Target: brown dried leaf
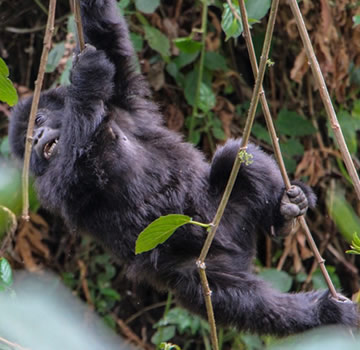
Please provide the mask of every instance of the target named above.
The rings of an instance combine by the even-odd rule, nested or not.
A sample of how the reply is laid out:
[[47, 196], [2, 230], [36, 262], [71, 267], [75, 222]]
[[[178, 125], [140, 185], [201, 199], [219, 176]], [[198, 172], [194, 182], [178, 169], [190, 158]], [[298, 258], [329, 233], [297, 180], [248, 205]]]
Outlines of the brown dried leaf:
[[300, 230], [299, 230], [296, 235], [296, 239], [300, 248], [300, 253], [302, 260], [305, 260], [313, 256], [313, 254], [311, 250], [307, 247], [306, 241], [306, 237], [304, 233]]
[[161, 61], [159, 61], [152, 65], [148, 74], [147, 78], [152, 88], [156, 91], [158, 91], [164, 86], [165, 82], [165, 77], [164, 72], [165, 62]]
[[214, 110], [218, 115], [222, 123], [223, 129], [227, 138], [231, 138], [231, 127], [232, 121], [234, 117], [235, 107], [229, 100], [221, 96], [217, 96], [217, 102], [215, 107]]
[[182, 129], [184, 122], [184, 116], [181, 110], [171, 103], [170, 105], [168, 105], [164, 113], [167, 121], [167, 125], [169, 129], [176, 131], [180, 131]]
[[43, 239], [48, 237], [48, 226], [46, 222], [36, 214], [31, 214], [31, 218], [29, 222], [23, 221], [20, 223], [15, 245], [15, 250], [23, 261], [26, 269], [30, 271], [39, 271], [41, 266], [40, 262], [38, 261], [38, 257], [41, 257], [45, 259], [49, 259], [50, 255], [48, 247], [43, 243]]
[[315, 186], [326, 173], [324, 166], [323, 168], [322, 158], [319, 150], [315, 149], [309, 149], [311, 150], [305, 151], [304, 155], [301, 161], [298, 165], [296, 169], [295, 175], [297, 178], [302, 177], [309, 177], [308, 185]]
[[293, 80], [300, 84], [302, 81], [304, 76], [307, 72], [309, 68], [308, 60], [307, 58], [305, 49], [303, 48], [302, 50], [297, 57], [296, 56], [295, 62], [290, 74], [292, 80]]

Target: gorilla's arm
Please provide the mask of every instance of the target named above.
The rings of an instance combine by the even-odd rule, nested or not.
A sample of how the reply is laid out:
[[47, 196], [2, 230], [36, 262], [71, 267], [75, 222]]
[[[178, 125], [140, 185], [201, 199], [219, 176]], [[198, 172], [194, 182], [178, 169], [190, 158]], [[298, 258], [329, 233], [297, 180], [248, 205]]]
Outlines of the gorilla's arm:
[[[247, 153], [252, 156], [250, 164], [241, 163], [240, 170], [231, 195], [229, 204], [241, 205], [242, 209], [243, 221], [256, 221], [255, 218], [259, 219], [259, 229], [269, 233], [273, 231], [277, 235], [281, 235], [286, 232], [289, 233], [293, 219], [297, 216], [305, 213], [307, 207], [314, 208], [316, 201], [316, 197], [312, 190], [306, 185], [299, 181], [291, 182], [295, 186], [288, 193], [288, 199], [285, 193], [285, 186], [278, 167], [274, 159], [262, 151], [260, 148], [253, 144], [248, 144]], [[218, 149], [214, 156], [211, 166], [210, 177], [210, 185], [213, 192], [222, 193], [224, 190], [241, 144], [241, 139], [235, 140], [228, 140], [226, 144]]]
[[[233, 271], [229, 271], [230, 264], [234, 261], [229, 261], [224, 265], [220, 264], [222, 259], [218, 257], [216, 261], [208, 261], [206, 271], [212, 293], [212, 301], [216, 320], [221, 324], [227, 325], [231, 324], [241, 330], [265, 334], [272, 334], [282, 336], [304, 331], [318, 326], [332, 324], [340, 324], [352, 327], [357, 324], [358, 318], [355, 305], [349, 300], [337, 301], [331, 297], [327, 291], [318, 291], [292, 294], [288, 293], [281, 293], [273, 289], [269, 285], [250, 273], [238, 271], [235, 265]], [[183, 275], [186, 270], [182, 267], [181, 277], [176, 278], [174, 292], [178, 300], [186, 307], [206, 317], [206, 314], [203, 295], [196, 271], [191, 275]], [[225, 262], [228, 257], [224, 257]]]
[[71, 84], [68, 88], [68, 92], [65, 100], [64, 119], [62, 126], [61, 135], [63, 148], [71, 147], [72, 150], [65, 150], [66, 154], [75, 153], [74, 150], [78, 153], [82, 151], [84, 147], [89, 146], [90, 142], [99, 126], [105, 116], [105, 103], [112, 97], [114, 88], [113, 79], [115, 72], [114, 66], [107, 58], [104, 52], [97, 50], [91, 46], [87, 46], [84, 51], [77, 56], [74, 62], [71, 74]]
[[146, 108], [146, 97], [151, 95], [148, 85], [141, 74], [137, 73], [135, 69], [135, 55], [133, 47], [129, 37], [128, 27], [123, 16], [119, 16], [119, 10], [116, 5], [116, 1], [102, 0], [81, 0], [81, 9], [85, 40], [99, 50], [104, 50], [107, 56], [110, 60], [115, 65], [116, 71], [114, 79], [115, 85], [115, 95], [111, 102], [115, 105], [128, 110], [134, 110], [140, 107]]

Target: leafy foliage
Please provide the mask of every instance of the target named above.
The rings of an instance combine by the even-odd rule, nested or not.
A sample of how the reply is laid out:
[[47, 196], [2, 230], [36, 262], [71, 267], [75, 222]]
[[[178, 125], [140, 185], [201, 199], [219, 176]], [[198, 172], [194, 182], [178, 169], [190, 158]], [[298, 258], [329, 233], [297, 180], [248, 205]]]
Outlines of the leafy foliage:
[[161, 54], [164, 58], [168, 57], [170, 54], [170, 44], [168, 39], [162, 32], [155, 28], [148, 25], [144, 25], [145, 34], [145, 38], [152, 49], [156, 51]]
[[2, 58], [0, 58], [0, 101], [3, 101], [7, 103], [11, 106], [15, 105], [17, 103], [18, 99], [17, 93], [11, 81], [8, 79], [9, 73], [8, 66], [7, 68], [6, 64]]
[[11, 267], [9, 263], [5, 258], [1, 257], [0, 258], [0, 292], [6, 290], [4, 289], [10, 288], [13, 283], [13, 278], [12, 271]]
[[152, 343], [156, 345], [170, 340], [174, 337], [176, 333], [183, 335], [187, 334], [194, 335], [198, 333], [209, 333], [209, 327], [208, 323], [201, 318], [192, 314], [186, 310], [181, 308], [176, 307], [170, 310], [167, 315], [154, 325], [154, 329], [159, 329], [154, 334], [152, 338]]
[[358, 232], [355, 232], [353, 238], [351, 246], [352, 249], [351, 250], [347, 250], [346, 253], [360, 255], [360, 238], [357, 233]]
[[165, 216], [162, 216], [154, 221], [150, 224], [141, 232], [136, 241], [135, 253], [138, 254], [151, 250], [159, 244], [164, 243], [174, 233], [176, 229], [186, 224], [193, 224], [207, 228], [211, 225], [205, 224], [194, 221], [188, 216], [184, 215], [176, 214], [170, 214]]
[[271, 284], [273, 288], [274, 288], [284, 293], [289, 291], [292, 285], [292, 278], [284, 271], [279, 271], [275, 269], [263, 269], [259, 274], [260, 277]]
[[[237, 38], [242, 33], [243, 29], [242, 25], [234, 15], [231, 8], [227, 2], [223, 4], [224, 9], [222, 15], [222, 23], [221, 21], [222, 28], [226, 35], [226, 39], [224, 40], [229, 40], [231, 38]], [[256, 23], [265, 16], [268, 11], [270, 7], [270, 0], [247, 0], [245, 3], [248, 17], [249, 24]], [[238, 1], [232, 1], [232, 5], [239, 16], [241, 16]]]

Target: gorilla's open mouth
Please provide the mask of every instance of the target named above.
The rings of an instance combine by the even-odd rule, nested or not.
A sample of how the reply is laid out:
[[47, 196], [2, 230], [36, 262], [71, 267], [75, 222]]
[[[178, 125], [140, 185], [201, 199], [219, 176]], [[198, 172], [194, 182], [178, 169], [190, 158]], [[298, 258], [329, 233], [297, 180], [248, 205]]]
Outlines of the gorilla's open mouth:
[[54, 151], [57, 146], [58, 142], [59, 139], [57, 138], [55, 139], [54, 139], [45, 144], [43, 151], [43, 154], [46, 160], [50, 159]]

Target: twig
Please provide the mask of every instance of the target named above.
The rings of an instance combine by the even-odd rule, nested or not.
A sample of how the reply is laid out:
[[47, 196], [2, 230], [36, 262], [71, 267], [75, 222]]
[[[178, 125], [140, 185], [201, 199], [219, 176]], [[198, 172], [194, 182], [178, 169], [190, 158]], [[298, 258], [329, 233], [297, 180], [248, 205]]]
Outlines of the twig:
[[314, 78], [318, 88], [332, 129], [336, 139], [346, 167], [350, 177], [351, 177], [358, 199], [360, 200], [360, 181], [346, 144], [346, 143], [333, 106], [331, 100], [329, 93], [318, 62], [315, 55], [314, 50], [309, 37], [300, 9], [296, 0], [288, 0], [288, 2], [295, 18], [298, 29], [312, 70]]
[[126, 325], [123, 320], [119, 319], [117, 319], [116, 322], [120, 329], [122, 333], [129, 341], [142, 348], [146, 350], [152, 350], [155, 348], [148, 344], [147, 344], [136, 335], [131, 329], [131, 328]]
[[85, 48], [85, 44], [83, 30], [81, 18], [80, 5], [79, 0], [74, 0], [74, 6], [73, 4], [74, 12], [74, 18], [76, 23], [77, 29], [77, 33], [80, 51], [81, 51]]
[[56, 0], [50, 0], [49, 5], [48, 17], [43, 45], [43, 49], [41, 57], [37, 79], [35, 82], [35, 87], [29, 119], [25, 145], [25, 150], [22, 180], [23, 202], [23, 207], [22, 218], [27, 221], [29, 220], [29, 196], [28, 192], [29, 184], [29, 168], [32, 145], [35, 117], [37, 112], [44, 75], [49, 52], [51, 45], [52, 36], [54, 29], [55, 10], [56, 6]]
[[[32, 28], [23, 28], [9, 27], [5, 27], [5, 30], [12, 33], [21, 34], [26, 34], [33, 33], [35, 32], [44, 30], [46, 27], [46, 25], [42, 25], [40, 26], [36, 26]], [[55, 20], [55, 24], [58, 24], [68, 19], [69, 18], [69, 14], [67, 14]]]
[[200, 93], [200, 91], [203, 75], [204, 62], [206, 45], [207, 25], [208, 4], [208, 0], [202, 0], [203, 4], [202, 13], [202, 24], [201, 29], [202, 41], [201, 39], [202, 46], [199, 63], [198, 73], [195, 96], [194, 105], [190, 121], [190, 124], [188, 138], [192, 143], [194, 129], [195, 125], [195, 119], [198, 113], [198, 108]]
[[162, 301], [164, 302], [159, 302], [148, 306], [143, 308], [137, 312], [135, 313], [125, 320], [125, 324], [129, 324], [130, 323], [140, 316], [146, 312], [150, 311], [157, 308], [163, 307], [167, 305], [167, 301]]
[[94, 304], [92, 300], [91, 295], [87, 281], [86, 277], [87, 273], [87, 269], [84, 262], [82, 260], [78, 260], [78, 263], [77, 261], [80, 271], [80, 279], [83, 292], [84, 292], [85, 298], [88, 304], [92, 307], [94, 307]]
[[[289, 178], [287, 174], [275, 128], [272, 119], [271, 113], [263, 89], [261, 88], [262, 91], [260, 96], [260, 100], [268, 129], [272, 142], [276, 158], [286, 187], [288, 190], [291, 186]], [[334, 298], [337, 298], [337, 294], [329, 275], [325, 267], [325, 261], [321, 256], [314, 240], [309, 229], [304, 217], [302, 216], [298, 218], [298, 219], [301, 226], [306, 235], [308, 241], [312, 251], [325, 279], [330, 291]], [[258, 70], [255, 52], [252, 41], [247, 19], [247, 15], [244, 0], [239, 0], [240, 11], [242, 16], [241, 20], [243, 24], [245, 40], [249, 54], [253, 72], [255, 79], [258, 75], [260, 70]]]
[[[208, 315], [209, 321], [213, 321], [214, 317], [211, 300], [211, 291], [209, 287], [205, 271], [205, 260], [219, 225], [231, 193], [242, 162], [240, 154], [247, 149], [247, 144], [250, 136], [251, 130], [255, 115], [256, 109], [259, 99], [260, 90], [264, 76], [272, 36], [279, 2], [279, 0], [274, 0], [271, 7], [270, 14], [265, 37], [264, 45], [262, 50], [259, 73], [256, 79], [255, 85], [252, 96], [249, 110], [245, 126], [242, 140], [238, 155], [235, 159], [231, 173], [222, 198], [213, 221], [209, 232], [197, 262], [202, 283], [206, 307]], [[216, 339], [216, 327], [214, 335], [211, 331], [212, 340], [214, 349], [218, 349], [217, 340], [214, 344], [214, 339]]]
[[27, 348], [25, 348], [15, 343], [9, 341], [1, 337], [0, 338], [0, 342], [1, 342], [15, 349], [20, 350], [30, 350]]

